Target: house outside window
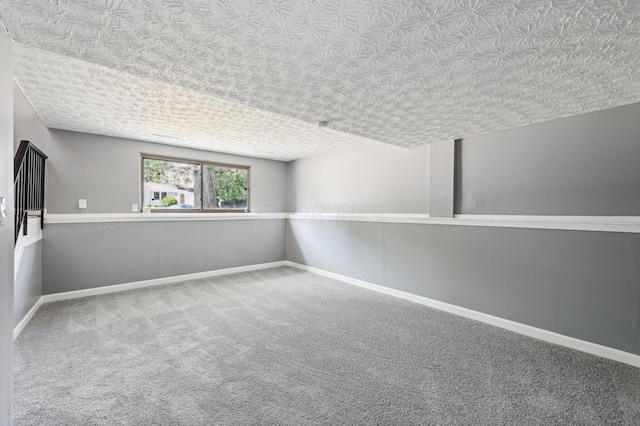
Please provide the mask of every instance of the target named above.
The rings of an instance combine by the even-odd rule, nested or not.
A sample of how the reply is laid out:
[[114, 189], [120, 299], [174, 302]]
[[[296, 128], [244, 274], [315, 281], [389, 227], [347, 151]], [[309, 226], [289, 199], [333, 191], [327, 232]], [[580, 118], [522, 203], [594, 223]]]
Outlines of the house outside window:
[[250, 166], [233, 165], [142, 154], [142, 205], [156, 212], [249, 212], [249, 184]]

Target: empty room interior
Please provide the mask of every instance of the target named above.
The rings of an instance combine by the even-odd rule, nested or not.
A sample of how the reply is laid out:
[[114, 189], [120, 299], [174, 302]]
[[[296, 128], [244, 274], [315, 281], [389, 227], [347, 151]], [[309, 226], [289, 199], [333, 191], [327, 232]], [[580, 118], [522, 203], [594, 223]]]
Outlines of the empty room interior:
[[212, 424], [639, 425], [640, 419], [640, 2], [633, 0], [430, 1], [254, 0], [0, 1], [0, 425], [208, 425]]

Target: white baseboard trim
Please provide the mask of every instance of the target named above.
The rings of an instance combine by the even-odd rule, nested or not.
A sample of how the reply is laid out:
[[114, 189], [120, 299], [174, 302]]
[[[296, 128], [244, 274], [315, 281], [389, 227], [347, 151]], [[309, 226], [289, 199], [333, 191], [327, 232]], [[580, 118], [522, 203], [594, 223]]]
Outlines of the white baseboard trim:
[[319, 269], [286, 260], [285, 265], [341, 281], [364, 288], [400, 298], [492, 325], [534, 338], [591, 354], [627, 364], [640, 368], [640, 356], [619, 350], [556, 333], [476, 311], [390, 288]]
[[202, 272], [134, 282], [120, 284], [75, 291], [66, 292], [46, 295], [41, 296], [33, 307], [14, 329], [14, 342], [33, 317], [42, 304], [54, 302], [68, 300], [96, 295], [112, 293], [136, 289], [176, 283], [191, 280], [231, 274], [277, 267], [285, 265], [285, 261], [277, 261], [268, 263], [243, 266]]
[[34, 316], [43, 303], [42, 296], [38, 300], [16, 327], [14, 328], [13, 337], [14, 342], [29, 322]]
[[184, 281], [199, 279], [236, 273], [266, 269], [285, 265], [285, 261], [278, 261], [269, 263], [250, 265], [195, 273], [127, 283], [111, 285], [88, 289], [45, 295], [41, 296], [42, 303], [47, 303], [73, 299], [96, 295], [106, 294], [130, 290], [157, 286], [176, 283]]
[[531, 337], [630, 365], [640, 368], [640, 356], [556, 333], [454, 305], [386, 287], [316, 268], [289, 261], [279, 261], [269, 263], [222, 269], [142, 281], [47, 295], [43, 295], [14, 329], [14, 341], [38, 310], [42, 304], [85, 297], [169, 284], [196, 279], [271, 268], [282, 266], [288, 266], [338, 280], [350, 284], [410, 301], [492, 325]]

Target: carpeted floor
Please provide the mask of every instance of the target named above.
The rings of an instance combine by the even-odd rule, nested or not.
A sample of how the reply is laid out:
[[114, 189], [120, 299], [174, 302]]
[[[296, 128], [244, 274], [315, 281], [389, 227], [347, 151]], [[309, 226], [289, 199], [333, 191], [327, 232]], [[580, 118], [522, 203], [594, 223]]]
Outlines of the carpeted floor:
[[278, 268], [44, 305], [15, 343], [15, 425], [120, 425], [305, 424], [464, 425], [640, 424], [640, 369], [550, 344], [419, 305], [290, 268]]

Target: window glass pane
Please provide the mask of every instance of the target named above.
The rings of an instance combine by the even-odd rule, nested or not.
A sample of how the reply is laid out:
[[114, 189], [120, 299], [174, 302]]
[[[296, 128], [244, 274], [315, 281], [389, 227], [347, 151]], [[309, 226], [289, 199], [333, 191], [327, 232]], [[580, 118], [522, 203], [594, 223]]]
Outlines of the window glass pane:
[[204, 169], [203, 192], [204, 190], [203, 199], [204, 209], [232, 209], [245, 210], [247, 207], [247, 194], [248, 170], [228, 167], [224, 167], [205, 165]]
[[200, 208], [199, 199], [194, 189], [197, 182], [199, 186], [199, 174], [200, 166], [192, 164], [144, 158], [144, 185], [143, 189], [144, 197], [143, 203], [144, 207], [148, 207], [162, 209], [185, 209]]

